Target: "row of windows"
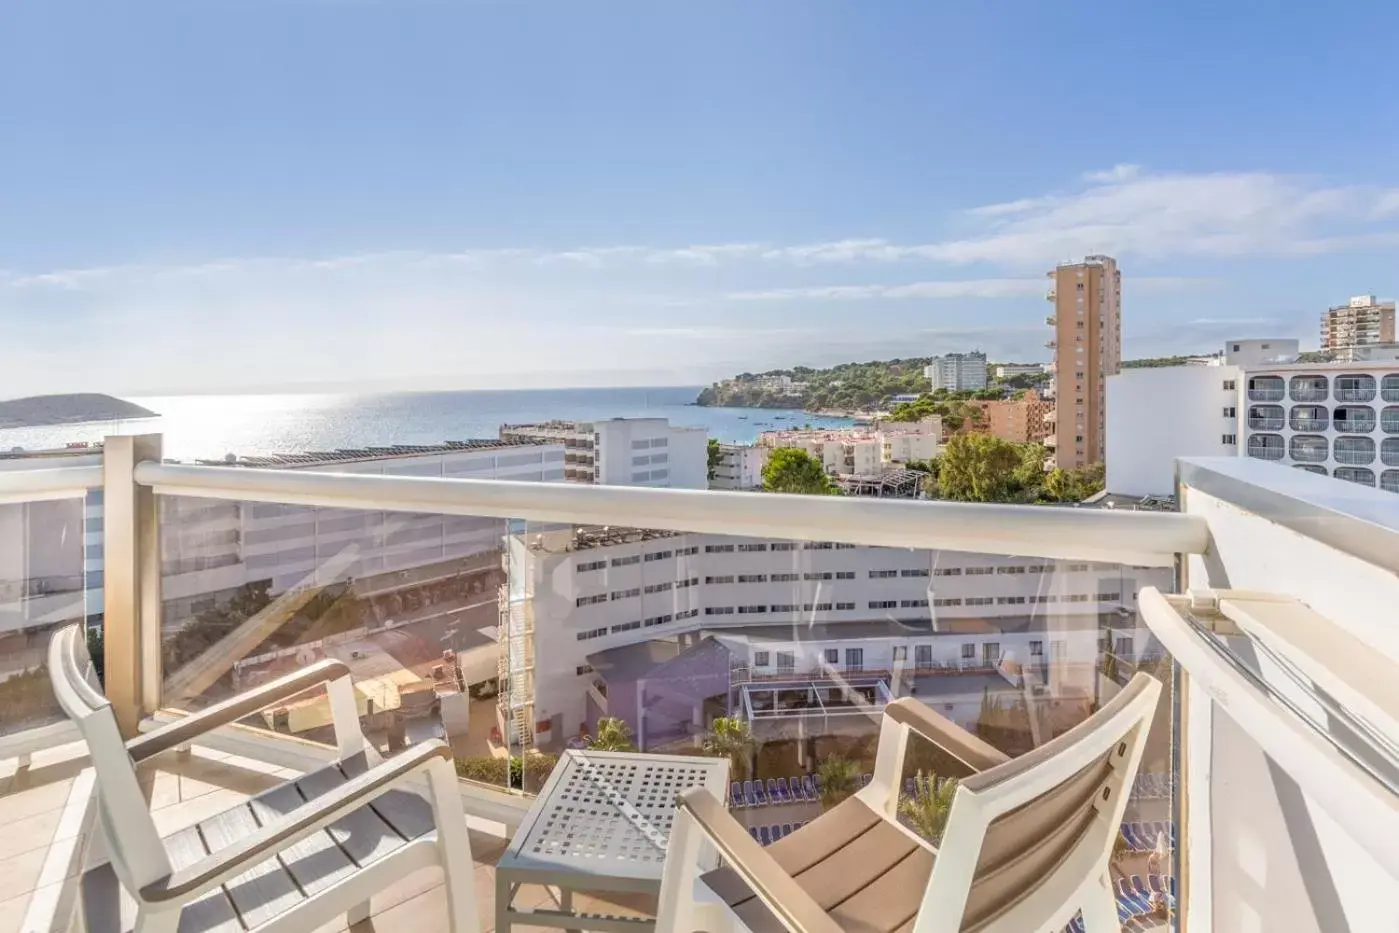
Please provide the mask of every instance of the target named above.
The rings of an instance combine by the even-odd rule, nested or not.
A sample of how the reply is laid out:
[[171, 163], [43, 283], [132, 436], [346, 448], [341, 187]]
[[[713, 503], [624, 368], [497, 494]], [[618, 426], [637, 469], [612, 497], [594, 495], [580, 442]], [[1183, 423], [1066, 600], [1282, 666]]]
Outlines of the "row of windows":
[[644, 439], [631, 441], [631, 450], [641, 450], [651, 448], [668, 447], [668, 438], [663, 437], [658, 438]]
[[674, 551], [662, 551], [647, 553], [644, 556], [644, 561], [649, 562], [668, 559], [674, 556]]
[[636, 456], [632, 457], [632, 466], [636, 467], [651, 464], [662, 464], [668, 462], [668, 454], [656, 454], [648, 456]]

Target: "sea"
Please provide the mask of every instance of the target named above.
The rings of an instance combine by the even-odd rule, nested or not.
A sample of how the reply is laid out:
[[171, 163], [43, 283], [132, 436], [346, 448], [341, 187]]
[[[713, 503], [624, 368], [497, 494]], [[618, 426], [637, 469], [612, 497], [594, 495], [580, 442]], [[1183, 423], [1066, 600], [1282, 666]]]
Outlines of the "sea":
[[618, 417], [665, 417], [675, 426], [706, 428], [710, 437], [729, 443], [751, 443], [761, 431], [797, 427], [844, 427], [854, 423], [849, 419], [816, 415], [800, 410], [700, 407], [692, 404], [702, 387], [663, 387], [490, 390], [364, 394], [189, 395], [129, 399], [159, 414], [156, 418], [0, 430], [0, 451], [51, 449], [100, 440], [109, 434], [162, 433], [165, 456], [177, 460], [222, 459], [228, 455], [251, 456], [497, 437], [501, 424], [534, 422], [552, 419], [597, 420]]

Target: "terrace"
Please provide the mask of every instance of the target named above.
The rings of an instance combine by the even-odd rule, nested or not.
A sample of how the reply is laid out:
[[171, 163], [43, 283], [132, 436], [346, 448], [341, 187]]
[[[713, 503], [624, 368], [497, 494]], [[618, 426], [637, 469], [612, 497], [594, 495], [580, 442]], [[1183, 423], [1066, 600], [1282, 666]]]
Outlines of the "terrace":
[[[196, 512], [164, 507], [183, 500], [278, 504], [311, 511], [318, 522], [358, 511], [476, 517], [498, 522], [502, 539], [520, 527], [601, 526], [1043, 558], [1039, 593], [1119, 586], [1131, 617], [1087, 631], [1049, 610], [1018, 651], [1035, 674], [955, 714], [1012, 756], [1043, 744], [1116, 695], [1133, 667], [1158, 675], [1167, 685], [1150, 732], [1115, 864], [1120, 918], [1132, 929], [1352, 931], [1393, 928], [1391, 894], [1399, 875], [1399, 699], [1399, 641], [1385, 609], [1399, 599], [1399, 504], [1382, 492], [1244, 459], [1186, 460], [1177, 465], [1179, 513], [879, 501], [343, 474], [161, 462], [159, 437], [108, 438], [99, 465], [48, 465], [0, 473], [0, 580], [6, 582], [0, 650], [6, 660], [0, 741], [0, 930], [67, 929], [78, 872], [106, 858], [91, 808], [92, 774], [76, 732], [52, 705], [41, 650], [56, 625], [83, 616], [81, 606], [56, 619], [40, 602], [35, 580], [82, 575], [88, 600], [100, 591], [104, 690], [129, 737], [231, 696], [243, 660], [289, 649], [313, 661], [326, 637], [399, 625], [355, 597], [355, 582], [433, 562], [482, 560], [482, 538], [362, 542], [352, 552], [316, 553], [318, 572], [262, 583], [213, 558], [227, 543], [166, 522], [198, 523]], [[432, 596], [412, 611], [497, 637], [496, 695], [471, 677], [470, 750], [457, 753], [462, 807], [469, 821], [481, 929], [494, 929], [494, 866], [548, 768], [539, 746], [554, 727], [540, 691], [563, 677], [540, 659], [572, 636], [534, 631], [519, 570], [504, 553], [500, 605], [472, 608], [453, 594]], [[161, 833], [188, 828], [241, 800], [333, 761], [335, 749], [253, 716], [142, 767], [141, 786]], [[374, 896], [366, 929], [446, 930], [442, 872], [430, 868]], [[907, 658], [915, 696], [936, 709], [963, 701], [937, 694], [965, 678], [925, 672], [960, 669], [965, 634], [933, 629], [928, 669]], [[753, 720], [812, 708], [787, 701], [815, 695], [831, 714], [824, 681], [752, 681], [741, 689]], [[874, 717], [903, 686], [853, 669], [837, 674], [838, 706]], [[365, 696], [359, 711], [371, 742], [390, 750], [435, 721], [433, 711], [411, 728]], [[864, 765], [856, 740], [834, 729], [810, 737], [822, 759], [836, 751]], [[642, 898], [593, 899], [582, 902], [595, 913], [635, 917], [654, 908]], [[779, 744], [758, 754], [759, 777], [800, 776]], [[1138, 588], [1142, 568], [1174, 568], [1177, 596]], [[101, 569], [93, 568], [88, 534], [94, 490], [102, 501]], [[970, 659], [982, 678], [1008, 649], [982, 640]], [[558, 905], [557, 889], [519, 891], [516, 906]], [[828, 551], [796, 549], [793, 567], [817, 567]], [[704, 616], [668, 637], [698, 645]], [[1146, 897], [1134, 878], [1172, 893], [1159, 901]], [[784, 837], [804, 816], [769, 820]], [[648, 683], [645, 697], [664, 699], [666, 683]], [[597, 919], [584, 929], [615, 929]]]

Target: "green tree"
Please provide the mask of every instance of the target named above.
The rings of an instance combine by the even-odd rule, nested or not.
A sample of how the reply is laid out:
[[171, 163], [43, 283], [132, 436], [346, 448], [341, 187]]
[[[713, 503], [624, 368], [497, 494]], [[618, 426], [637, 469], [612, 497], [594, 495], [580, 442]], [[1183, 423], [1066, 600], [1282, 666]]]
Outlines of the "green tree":
[[817, 773], [820, 780], [820, 792], [823, 808], [828, 810], [833, 808], [853, 794], [858, 789], [859, 773], [857, 763], [839, 756], [830, 756], [819, 763]]
[[715, 477], [716, 469], [722, 458], [722, 454], [718, 440], [713, 438], [709, 438], [707, 448], [707, 478], [712, 481]]
[[917, 833], [936, 845], [940, 843], [957, 789], [957, 781], [951, 778], [939, 782], [936, 775], [919, 771], [914, 778], [914, 795], [905, 796], [900, 800], [898, 812]]
[[1084, 468], [1071, 470], [1056, 468], [1045, 476], [1044, 487], [1046, 496], [1054, 501], [1065, 502], [1080, 502], [1101, 491], [1106, 483], [1103, 464], [1095, 464]]
[[1021, 488], [1015, 474], [1022, 464], [1022, 453], [1015, 444], [987, 434], [954, 435], [943, 449], [938, 477], [938, 493], [944, 499], [967, 502], [999, 502], [1012, 501]]
[[775, 492], [820, 495], [835, 494], [836, 488], [818, 461], [803, 450], [795, 448], [779, 448], [773, 450], [762, 472], [763, 486], [766, 491]]
[[728, 758], [731, 764], [731, 778], [740, 780], [749, 777], [754, 773], [753, 762], [759, 745], [747, 723], [737, 718], [721, 717], [714, 720], [702, 741], [702, 748], [709, 755]]
[[588, 748], [598, 751], [625, 752], [636, 752], [637, 748], [633, 740], [633, 732], [624, 720], [613, 717], [599, 719], [596, 736], [589, 737], [587, 741]]

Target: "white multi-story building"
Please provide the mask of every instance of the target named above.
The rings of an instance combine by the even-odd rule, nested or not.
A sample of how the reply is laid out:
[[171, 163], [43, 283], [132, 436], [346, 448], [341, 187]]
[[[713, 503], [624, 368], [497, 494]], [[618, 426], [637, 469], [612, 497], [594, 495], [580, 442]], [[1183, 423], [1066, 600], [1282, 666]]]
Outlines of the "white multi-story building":
[[993, 370], [995, 377], [1003, 379], [1021, 375], [1041, 375], [1047, 373], [1049, 370], [1046, 364], [997, 364]]
[[802, 449], [821, 462], [827, 473], [834, 475], [872, 476], [893, 464], [932, 459], [939, 455], [942, 429], [940, 419], [935, 416], [916, 423], [886, 423], [874, 428], [858, 428], [819, 430], [770, 431], [759, 435], [758, 446], [770, 449], [783, 448]]
[[1177, 456], [1240, 454], [1399, 493], [1399, 359], [1330, 363], [1298, 363], [1296, 340], [1230, 341], [1216, 364], [1126, 372], [1109, 380], [1109, 422], [1115, 430], [1107, 465], [1107, 487], [1115, 493], [1139, 495], [1169, 493], [1174, 482], [1168, 464]]
[[615, 418], [588, 422], [562, 421], [500, 426], [500, 437], [505, 440], [524, 440], [560, 443], [565, 447], [565, 479], [574, 482], [607, 485], [636, 485], [660, 487], [702, 489], [707, 487], [707, 432], [701, 428], [673, 427], [666, 418]]
[[933, 390], [941, 388], [951, 391], [981, 390], [987, 387], [987, 358], [983, 352], [976, 351], [968, 353], [954, 353], [932, 357], [928, 366], [924, 370], [924, 374], [930, 381]]
[[720, 457], [708, 486], [713, 489], [734, 490], [758, 489], [763, 486], [762, 471], [772, 449], [757, 445], [719, 444]]
[[650, 682], [658, 691], [692, 677], [701, 691], [726, 692], [729, 667], [745, 668], [749, 675], [809, 674], [823, 666], [846, 672], [893, 669], [896, 655], [913, 669], [965, 662], [968, 669], [997, 668], [1005, 659], [1032, 666], [1059, 642], [1089, 638], [1077, 655], [1092, 663], [1100, 632], [1111, 629], [1111, 619], [1132, 614], [1141, 585], [1170, 586], [1170, 571], [1106, 565], [1044, 561], [981, 554], [609, 529], [568, 529], [510, 536], [511, 582], [501, 630], [510, 643], [511, 682], [502, 702], [514, 706], [503, 722], [527, 723], [555, 738], [573, 736], [603, 715], [622, 716], [638, 728], [635, 691], [618, 685], [647, 678], [648, 665], [669, 662], [710, 635], [727, 647], [729, 664], [685, 672], [651, 672]]

